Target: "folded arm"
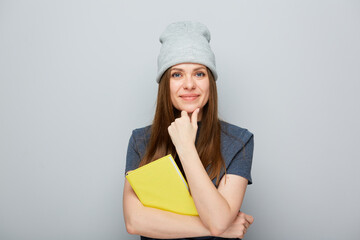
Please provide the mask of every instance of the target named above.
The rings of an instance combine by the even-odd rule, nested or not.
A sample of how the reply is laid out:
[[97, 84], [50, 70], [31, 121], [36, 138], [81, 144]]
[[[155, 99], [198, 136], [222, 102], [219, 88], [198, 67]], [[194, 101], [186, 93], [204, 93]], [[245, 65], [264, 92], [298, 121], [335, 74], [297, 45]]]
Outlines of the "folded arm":
[[143, 206], [132, 189], [126, 178], [125, 180], [123, 199], [123, 207], [126, 226], [127, 231], [131, 234], [141, 235], [153, 238], [184, 238], [189, 237], [210, 236], [210, 232], [203, 224], [198, 216], [194, 216], [182, 215], [158, 209]]
[[[193, 237], [210, 236], [211, 234], [208, 228], [204, 225], [199, 216], [182, 215], [158, 209], [143, 206], [132, 189], [126, 178], [125, 180], [123, 198], [123, 205], [124, 217], [127, 231], [131, 234], [141, 235], [146, 237], [162, 239], [163, 238], [184, 238]], [[219, 236], [225, 238], [243, 238], [247, 229], [253, 222], [253, 217], [242, 212], [238, 212], [237, 216], [229, 228]]]
[[234, 221], [240, 209], [248, 182], [246, 178], [236, 175], [227, 174], [221, 180], [218, 190], [214, 185], [210, 179], [201, 161], [195, 146], [195, 140], [197, 129], [197, 116], [200, 109], [196, 109], [192, 114], [190, 119], [187, 112], [181, 111], [181, 117], [176, 119], [168, 128], [169, 134], [178, 154], [184, 170], [197, 210], [202, 221], [209, 230], [213, 236], [220, 236]]
[[195, 150], [195, 151], [188, 154], [179, 155], [181, 160], [183, 157], [183, 166], [197, 210], [202, 221], [209, 230], [213, 236], [219, 236], [231, 226], [240, 210], [247, 186], [248, 180], [238, 175], [226, 174], [221, 180], [218, 189], [217, 189], [209, 178]]

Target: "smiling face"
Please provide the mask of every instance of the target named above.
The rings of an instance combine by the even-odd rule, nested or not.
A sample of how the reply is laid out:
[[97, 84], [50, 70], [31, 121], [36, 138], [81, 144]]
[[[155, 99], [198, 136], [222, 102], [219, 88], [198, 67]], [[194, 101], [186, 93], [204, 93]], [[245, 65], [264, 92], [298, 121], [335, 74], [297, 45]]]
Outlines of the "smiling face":
[[207, 69], [204, 65], [192, 63], [182, 63], [174, 66], [170, 68], [170, 95], [173, 106], [177, 109], [181, 111], [183, 110], [191, 114], [196, 108], [200, 108], [198, 119], [200, 120], [202, 115], [202, 109], [208, 101], [209, 97], [209, 78], [208, 74]]

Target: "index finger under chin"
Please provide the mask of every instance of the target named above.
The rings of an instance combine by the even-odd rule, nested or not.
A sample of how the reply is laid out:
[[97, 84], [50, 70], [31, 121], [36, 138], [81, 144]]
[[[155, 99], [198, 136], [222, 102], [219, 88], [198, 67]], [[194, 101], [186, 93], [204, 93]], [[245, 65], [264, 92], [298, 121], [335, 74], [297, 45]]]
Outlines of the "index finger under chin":
[[182, 112], [181, 110], [181, 117], [188, 117], [188, 113], [187, 112], [183, 110]]

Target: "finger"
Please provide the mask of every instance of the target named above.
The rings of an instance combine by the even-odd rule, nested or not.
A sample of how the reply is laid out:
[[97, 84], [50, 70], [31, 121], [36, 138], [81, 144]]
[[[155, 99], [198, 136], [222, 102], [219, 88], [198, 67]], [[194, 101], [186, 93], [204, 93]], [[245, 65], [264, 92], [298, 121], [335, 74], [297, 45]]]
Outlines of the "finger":
[[171, 124], [168, 128], [168, 132], [171, 137], [172, 130], [172, 126]]
[[185, 111], [181, 111], [181, 117], [188, 117], [188, 113]]
[[248, 224], [252, 224], [254, 222], [254, 218], [250, 215], [246, 215], [245, 218], [247, 221], [248, 222], [250, 223]]
[[196, 127], [197, 125], [197, 121], [198, 115], [200, 108], [198, 108], [192, 113], [191, 120], [192, 124]]

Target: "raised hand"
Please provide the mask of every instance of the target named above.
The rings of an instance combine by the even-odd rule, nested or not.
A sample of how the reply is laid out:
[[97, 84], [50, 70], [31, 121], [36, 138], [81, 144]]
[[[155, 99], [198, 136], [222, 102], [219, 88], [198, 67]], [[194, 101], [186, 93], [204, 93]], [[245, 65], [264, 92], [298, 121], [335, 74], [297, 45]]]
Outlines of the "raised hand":
[[198, 108], [192, 113], [191, 118], [191, 120], [186, 111], [182, 111], [181, 113], [181, 117], [176, 119], [171, 124], [168, 128], [168, 131], [172, 141], [176, 149], [179, 154], [182, 152], [195, 146], [195, 140], [198, 126], [197, 125], [197, 120], [198, 114], [200, 109]]

